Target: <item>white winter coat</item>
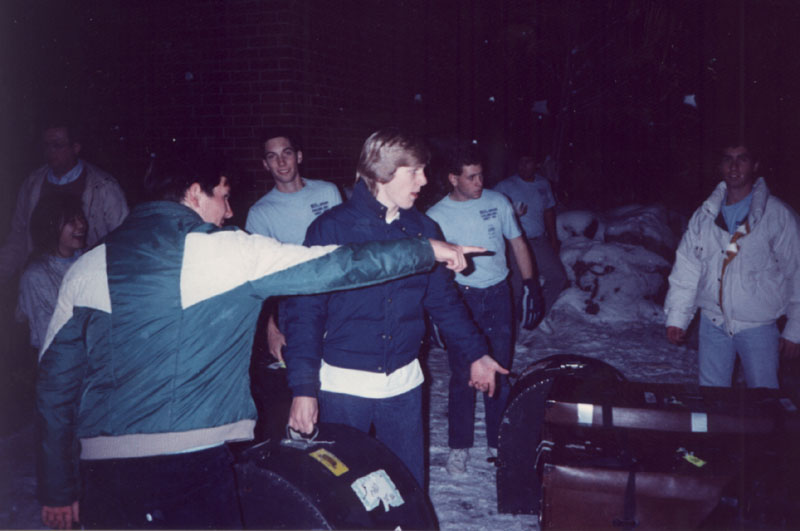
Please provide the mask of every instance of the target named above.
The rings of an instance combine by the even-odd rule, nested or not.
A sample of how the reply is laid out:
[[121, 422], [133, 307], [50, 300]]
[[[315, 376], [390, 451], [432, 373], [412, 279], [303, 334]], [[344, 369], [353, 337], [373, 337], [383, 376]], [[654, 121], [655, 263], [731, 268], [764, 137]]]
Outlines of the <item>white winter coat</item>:
[[[722, 275], [722, 266], [731, 237], [721, 217], [720, 210], [726, 195], [726, 184], [722, 181], [711, 195], [693, 215], [677, 250], [676, 260], [669, 279], [670, 288], [665, 301], [666, 325], [686, 329], [697, 308], [732, 335], [749, 328], [771, 323], [784, 314], [789, 318], [782, 336], [791, 342], [800, 343], [800, 222], [792, 209], [770, 194], [762, 177], [754, 183], [752, 201], [748, 218], [750, 232], [738, 240], [739, 250]], [[720, 284], [722, 288], [722, 301], [720, 305]]]

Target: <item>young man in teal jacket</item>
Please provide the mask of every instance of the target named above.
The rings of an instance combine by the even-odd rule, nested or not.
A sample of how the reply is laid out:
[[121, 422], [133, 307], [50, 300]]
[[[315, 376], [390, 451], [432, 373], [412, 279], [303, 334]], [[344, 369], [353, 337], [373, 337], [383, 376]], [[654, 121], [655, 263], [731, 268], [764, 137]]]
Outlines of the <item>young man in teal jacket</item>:
[[44, 524], [64, 529], [79, 520], [89, 528], [229, 528], [241, 526], [228, 441], [252, 439], [256, 412], [250, 392], [248, 370], [255, 326], [262, 300], [273, 295], [294, 295], [363, 286], [428, 270], [440, 259], [456, 270], [466, 266], [461, 247], [420, 238], [399, 241], [308, 248], [283, 244], [269, 238], [220, 228], [230, 216], [228, 174], [210, 164], [198, 164], [196, 168], [169, 165], [150, 182], [159, 200], [141, 204], [105, 242], [84, 254], [65, 276], [41, 353], [37, 391], [37, 421], [41, 436], [39, 451], [39, 494]]

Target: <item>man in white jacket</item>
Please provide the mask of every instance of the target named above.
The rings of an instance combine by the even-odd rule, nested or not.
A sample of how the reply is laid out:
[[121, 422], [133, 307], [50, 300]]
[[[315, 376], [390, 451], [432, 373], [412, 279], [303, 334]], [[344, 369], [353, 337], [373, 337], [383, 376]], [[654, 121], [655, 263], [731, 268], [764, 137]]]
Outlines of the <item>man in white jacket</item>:
[[[675, 264], [669, 278], [670, 288], [665, 302], [667, 339], [675, 345], [684, 341], [685, 331], [697, 308], [701, 310], [699, 329], [699, 383], [704, 386], [730, 386], [737, 352], [748, 387], [778, 388], [779, 353], [788, 358], [800, 356], [800, 228], [797, 215], [791, 208], [770, 194], [763, 178], [755, 178], [759, 163], [744, 143], [736, 141], [723, 149], [719, 170], [723, 180], [692, 217], [677, 251]], [[784, 315], [788, 318], [782, 334], [778, 330], [777, 319]]]

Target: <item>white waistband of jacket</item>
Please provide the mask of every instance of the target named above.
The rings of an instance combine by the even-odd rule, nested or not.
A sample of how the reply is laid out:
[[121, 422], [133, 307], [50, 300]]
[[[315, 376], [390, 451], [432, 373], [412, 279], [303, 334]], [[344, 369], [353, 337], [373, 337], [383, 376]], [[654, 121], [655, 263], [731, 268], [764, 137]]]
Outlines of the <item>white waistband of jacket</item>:
[[81, 452], [80, 459], [88, 460], [145, 457], [174, 454], [205, 448], [231, 441], [253, 440], [254, 434], [255, 420], [245, 419], [236, 422], [215, 427], [177, 432], [161, 433], [147, 433], [112, 436], [101, 436], [81, 439]]
[[378, 399], [394, 397], [409, 391], [422, 384], [425, 379], [418, 358], [389, 374], [366, 371], [339, 367], [327, 364], [323, 359], [320, 370], [321, 391], [347, 394], [360, 397]]

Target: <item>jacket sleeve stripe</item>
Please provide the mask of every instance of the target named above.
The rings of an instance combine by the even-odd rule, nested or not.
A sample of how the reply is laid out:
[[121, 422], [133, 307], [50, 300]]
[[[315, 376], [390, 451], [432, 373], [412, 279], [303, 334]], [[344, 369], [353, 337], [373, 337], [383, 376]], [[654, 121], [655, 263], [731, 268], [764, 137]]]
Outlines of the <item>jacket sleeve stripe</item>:
[[406, 238], [401, 240], [381, 241], [344, 245], [325, 255], [270, 276], [261, 278], [253, 282], [254, 288], [263, 296], [312, 294], [363, 287], [430, 270], [435, 264], [433, 252], [427, 240]]
[[250, 235], [243, 231], [222, 231], [211, 233], [191, 233], [186, 237], [180, 282], [181, 304], [184, 309], [215, 296], [229, 291], [246, 283], [284, 270], [296, 265], [328, 254], [339, 247], [335, 245], [310, 247], [281, 243], [274, 239], [258, 235]]
[[107, 279], [106, 260], [106, 250], [105, 245], [100, 245], [82, 256], [67, 272], [60, 287], [58, 298], [39, 356], [40, 360], [58, 332], [71, 319], [75, 307], [84, 307], [110, 313], [111, 305]]

